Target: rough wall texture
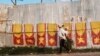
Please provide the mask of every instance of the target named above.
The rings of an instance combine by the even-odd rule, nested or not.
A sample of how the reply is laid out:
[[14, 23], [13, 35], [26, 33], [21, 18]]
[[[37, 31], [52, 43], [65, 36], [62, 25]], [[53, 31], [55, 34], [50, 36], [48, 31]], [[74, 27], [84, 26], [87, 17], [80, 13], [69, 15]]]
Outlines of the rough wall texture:
[[[0, 20], [6, 20], [8, 21], [3, 21], [2, 25], [1, 23], [0, 26], [0, 31], [3, 33], [0, 33], [0, 37], [1, 43], [0, 41], [0, 46], [13, 46], [12, 39], [12, 34], [9, 33], [12, 33], [12, 24], [19, 23], [23, 24], [21, 25], [27, 24], [29, 23], [34, 25], [35, 31], [36, 33], [36, 24], [41, 23], [51, 23], [62, 24], [64, 22], [71, 22], [72, 17], [74, 17], [75, 18], [72, 23], [73, 23], [73, 30], [75, 30], [74, 26], [75, 27], [74, 23], [75, 25], [75, 22], [79, 22], [78, 21], [77, 17], [80, 16], [86, 17], [82, 20], [85, 20], [85, 18], [87, 18], [87, 22], [86, 20], [87, 26], [87, 29], [90, 29], [90, 23], [89, 25], [90, 20], [100, 20], [99, 17], [100, 19], [99, 13], [100, 15], [100, 10], [99, 6], [100, 2], [99, 0], [81, 0], [82, 2], [82, 4], [79, 0], [79, 2], [65, 3], [61, 3], [45, 4], [37, 4], [21, 5], [17, 5], [16, 7], [4, 5], [0, 5]], [[90, 37], [91, 37], [90, 34], [90, 30], [87, 30], [87, 36]], [[91, 47], [91, 44], [88, 44], [88, 47]], [[74, 34], [73, 32], [73, 38], [74, 36], [75, 32]], [[88, 40], [91, 40], [89, 37]], [[91, 43], [91, 41], [87, 42], [90, 43]]]

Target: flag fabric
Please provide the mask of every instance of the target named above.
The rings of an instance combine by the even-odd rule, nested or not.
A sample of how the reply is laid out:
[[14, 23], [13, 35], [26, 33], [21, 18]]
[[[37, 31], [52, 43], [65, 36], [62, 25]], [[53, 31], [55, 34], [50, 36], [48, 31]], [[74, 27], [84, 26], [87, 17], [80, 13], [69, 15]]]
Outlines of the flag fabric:
[[93, 45], [100, 45], [100, 22], [95, 22], [97, 21], [89, 23], [91, 24], [91, 31], [92, 41]]
[[12, 27], [13, 37], [13, 41], [14, 45], [23, 45], [24, 44], [23, 39], [22, 26], [21, 24], [13, 24]]
[[48, 38], [48, 46], [57, 46], [57, 24], [53, 23], [49, 24], [51, 23], [47, 24], [47, 28], [48, 32], [47, 30], [48, 34], [47, 32]]
[[24, 30], [25, 34], [23, 35], [25, 35], [25, 39], [26, 45], [35, 45], [34, 32], [33, 33], [34, 29], [32, 24], [25, 24], [24, 26]]
[[75, 26], [76, 28], [76, 47], [82, 47], [87, 46], [87, 40], [86, 27], [86, 23], [84, 22], [78, 22], [78, 24], [77, 22]]
[[37, 24], [37, 45], [40, 47], [45, 47], [46, 43], [46, 24], [44, 23], [41, 23]]
[[69, 39], [72, 39], [72, 23], [64, 23], [64, 28], [67, 28], [68, 30]]

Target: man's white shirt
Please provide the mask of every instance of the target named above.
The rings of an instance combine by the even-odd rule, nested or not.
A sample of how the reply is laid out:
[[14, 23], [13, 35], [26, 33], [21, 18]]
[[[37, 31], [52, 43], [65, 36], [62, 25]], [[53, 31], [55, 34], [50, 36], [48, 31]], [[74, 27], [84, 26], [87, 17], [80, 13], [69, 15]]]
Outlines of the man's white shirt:
[[62, 39], [66, 40], [66, 38], [65, 34], [68, 35], [68, 31], [64, 30], [64, 28], [60, 28], [58, 31], [58, 36]]

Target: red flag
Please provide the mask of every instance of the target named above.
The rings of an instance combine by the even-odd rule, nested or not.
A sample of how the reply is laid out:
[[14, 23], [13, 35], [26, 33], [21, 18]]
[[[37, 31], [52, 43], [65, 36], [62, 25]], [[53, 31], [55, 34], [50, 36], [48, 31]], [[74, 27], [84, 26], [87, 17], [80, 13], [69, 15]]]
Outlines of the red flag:
[[33, 30], [33, 25], [31, 24], [26, 24], [24, 25], [25, 37], [25, 41], [27, 45], [35, 45], [34, 33], [33, 32], [34, 28]]
[[46, 43], [46, 24], [42, 23], [39, 23], [37, 26], [37, 45], [40, 47], [45, 47]]
[[20, 24], [14, 24], [12, 25], [13, 37], [13, 43], [16, 45], [23, 45], [24, 44], [23, 39], [22, 29], [22, 25]]
[[51, 46], [57, 46], [57, 25], [55, 24], [48, 24], [47, 28], [48, 30], [48, 45]]
[[100, 45], [100, 22], [91, 22], [91, 30], [92, 28], [91, 35], [92, 33], [91, 37], [92, 35], [92, 43], [95, 45]]
[[22, 39], [23, 35], [21, 34], [13, 34], [13, 41], [15, 45], [23, 45], [23, 37]]
[[78, 47], [82, 47], [87, 46], [87, 41], [86, 28], [86, 23], [84, 22], [79, 22], [81, 23], [76, 23], [76, 46]]

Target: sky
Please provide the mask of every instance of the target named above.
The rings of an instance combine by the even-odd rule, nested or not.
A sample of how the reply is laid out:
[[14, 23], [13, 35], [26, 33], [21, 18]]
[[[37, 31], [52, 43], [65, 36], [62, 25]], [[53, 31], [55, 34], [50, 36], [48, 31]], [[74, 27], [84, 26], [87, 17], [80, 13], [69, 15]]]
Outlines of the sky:
[[[20, 1], [22, 0], [17, 0], [17, 4], [29, 4], [36, 3], [40, 3], [42, 1], [40, 0], [26, 0]], [[12, 4], [11, 0], [0, 0], [0, 4]], [[54, 3], [55, 0], [43, 0], [43, 3]], [[57, 2], [62, 1], [71, 1], [69, 0], [56, 0]], [[76, 1], [78, 0], [74, 0], [72, 1]]]

